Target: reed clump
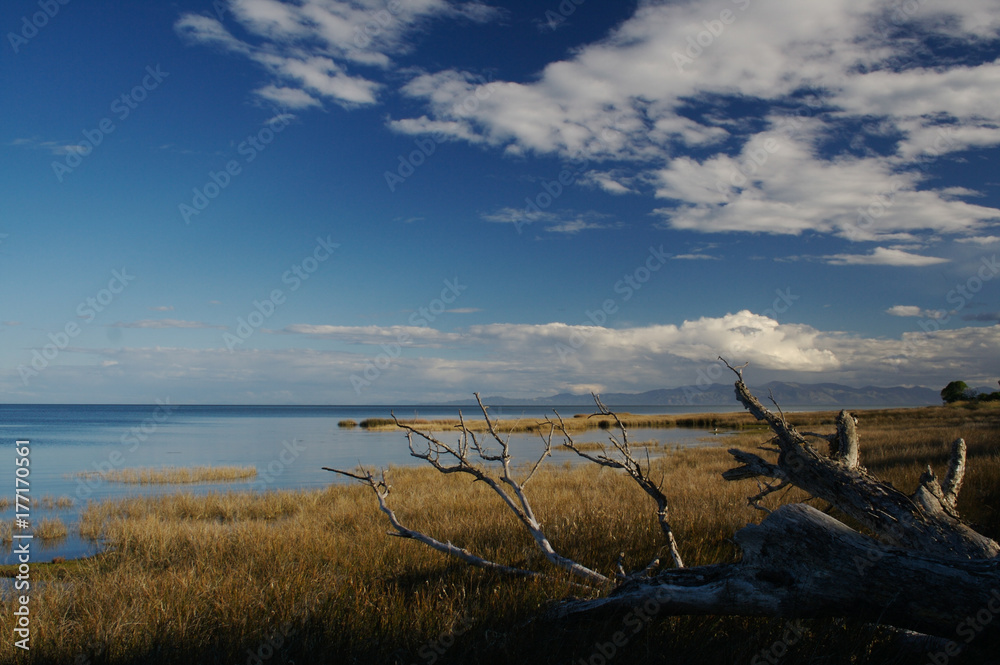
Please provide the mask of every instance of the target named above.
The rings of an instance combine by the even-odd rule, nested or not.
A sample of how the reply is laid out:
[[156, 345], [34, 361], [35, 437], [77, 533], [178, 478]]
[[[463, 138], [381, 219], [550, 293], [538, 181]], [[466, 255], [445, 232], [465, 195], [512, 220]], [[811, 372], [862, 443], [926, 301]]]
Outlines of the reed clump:
[[[746, 663], [776, 643], [789, 628], [785, 620], [732, 617], [657, 617], [633, 633], [618, 615], [574, 625], [553, 624], [538, 618], [552, 602], [581, 592], [551, 567], [490, 491], [466, 478], [413, 467], [390, 469], [391, 503], [402, 523], [467, 548], [491, 560], [552, 573], [550, 579], [514, 579], [466, 566], [411, 540], [386, 537], [386, 523], [368, 487], [336, 483], [323, 490], [252, 493], [175, 494], [87, 504], [80, 527], [81, 535], [103, 538], [109, 547], [103, 555], [59, 569], [59, 580], [31, 598], [32, 648], [23, 661], [113, 663], [248, 662], [248, 654], [267, 663], [340, 662], [403, 663], [510, 663], [585, 662], [624, 627], [631, 638], [618, 649], [616, 662]], [[621, 554], [627, 568], [643, 567], [664, 545], [651, 502], [624, 474], [591, 465], [545, 465], [525, 488], [556, 550], [610, 575]], [[939, 409], [859, 413], [863, 465], [908, 493], [928, 463], [941, 473], [952, 439], [965, 436], [970, 460], [958, 510], [985, 535], [1000, 537], [1000, 413]], [[763, 514], [747, 506], [746, 497], [759, 491], [754, 482], [725, 483], [720, 474], [735, 465], [721, 446], [666, 450], [652, 460], [651, 477], [662, 479], [681, 553], [688, 565], [733, 561], [739, 556], [731, 534], [748, 523], [759, 522]], [[891, 633], [855, 621], [805, 620], [803, 639], [788, 646], [785, 662], [900, 663]], [[14, 626], [13, 599], [0, 595], [0, 632], [10, 635]], [[791, 423], [819, 431], [832, 431], [820, 418], [788, 414]], [[767, 441], [768, 433], [746, 431], [736, 435], [748, 451]], [[795, 490], [766, 499], [770, 507], [809, 498]], [[14, 661], [12, 639], [0, 641], [0, 662]]]
[[65, 523], [61, 519], [55, 518], [42, 518], [34, 527], [32, 531], [33, 536], [43, 541], [64, 539], [68, 534], [68, 529]]
[[44, 495], [40, 501], [40, 507], [48, 510], [55, 509], [67, 509], [73, 507], [73, 501], [70, 497], [62, 496], [57, 498], [50, 495]]
[[95, 478], [110, 482], [133, 484], [180, 484], [204, 482], [223, 482], [243, 480], [254, 477], [258, 474], [254, 466], [204, 466], [182, 467], [171, 467], [152, 467], [113, 469], [108, 471], [90, 471], [80, 472], [74, 475], [83, 478]]

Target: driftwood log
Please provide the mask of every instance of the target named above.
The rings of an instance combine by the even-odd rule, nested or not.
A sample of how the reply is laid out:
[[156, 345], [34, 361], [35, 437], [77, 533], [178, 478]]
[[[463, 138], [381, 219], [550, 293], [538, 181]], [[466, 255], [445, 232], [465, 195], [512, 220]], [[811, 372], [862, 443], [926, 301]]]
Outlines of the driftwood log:
[[[828, 454], [822, 453], [778, 413], [765, 408], [743, 383], [742, 370], [728, 365], [736, 373], [735, 395], [748, 411], [771, 428], [779, 455], [776, 464], [738, 448], [728, 451], [739, 465], [722, 474], [729, 481], [755, 478], [765, 487], [749, 503], [769, 513], [759, 525], [748, 525], [733, 536], [743, 555], [738, 562], [684, 568], [668, 519], [668, 501], [662, 489], [648, 479], [648, 467], [635, 460], [624, 425], [615, 417], [621, 435], [611, 437], [612, 449], [591, 456], [578, 449], [561, 421], [551, 421], [543, 453], [526, 478], [518, 482], [510, 474], [510, 452], [480, 403], [493, 441], [500, 443], [500, 454], [489, 454], [482, 441], [463, 424], [462, 441], [455, 447], [405, 425], [411, 453], [444, 473], [464, 473], [489, 485], [515, 514], [551, 562], [577, 577], [581, 584], [600, 591], [600, 598], [562, 602], [552, 614], [565, 619], [630, 610], [654, 602], [659, 615], [734, 615], [788, 618], [848, 617], [926, 635], [928, 644], [941, 651], [928, 655], [943, 663], [964, 651], [968, 643], [981, 653], [1000, 653], [1000, 545], [963, 522], [956, 508], [965, 470], [966, 448], [962, 438], [953, 443], [947, 474], [941, 482], [928, 467], [916, 491], [909, 496], [872, 476], [861, 466], [855, 417], [843, 410], [837, 418], [837, 433], [827, 436]], [[654, 501], [674, 567], [658, 572], [659, 560], [629, 575], [620, 566], [617, 576], [606, 576], [557, 553], [535, 517], [523, 488], [550, 451], [553, 432], [561, 432], [565, 446], [594, 463], [624, 470]], [[401, 525], [387, 503], [389, 483], [363, 470], [359, 473], [328, 469], [370, 485], [398, 537], [413, 538], [477, 566], [519, 575], [542, 574], [494, 563]], [[765, 495], [792, 485], [828, 502], [864, 533], [807, 504], [784, 505], [771, 512], [758, 503]], [[486, 461], [499, 463], [499, 473], [473, 461], [470, 451]], [[614, 416], [596, 397], [601, 414]]]

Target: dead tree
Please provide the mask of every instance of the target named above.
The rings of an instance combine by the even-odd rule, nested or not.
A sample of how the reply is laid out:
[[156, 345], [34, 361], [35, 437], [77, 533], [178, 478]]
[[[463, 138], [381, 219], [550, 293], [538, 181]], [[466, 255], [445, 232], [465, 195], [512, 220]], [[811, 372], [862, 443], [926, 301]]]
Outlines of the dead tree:
[[[458, 473], [467, 475], [489, 487], [515, 516], [532, 538], [547, 560], [578, 578], [578, 583], [596, 590], [605, 590], [613, 585], [611, 578], [556, 552], [535, 513], [524, 489], [544, 460], [550, 455], [553, 435], [557, 429], [565, 435], [564, 445], [583, 457], [601, 465], [625, 470], [657, 504], [657, 514], [674, 563], [683, 566], [668, 519], [668, 502], [661, 490], [648, 476], [648, 463], [643, 465], [633, 457], [624, 424], [615, 416], [622, 437], [613, 439], [618, 455], [610, 456], [606, 450], [596, 458], [581, 451], [572, 440], [561, 417], [557, 422], [547, 420], [547, 431], [540, 433], [543, 443], [543, 452], [523, 478], [518, 481], [514, 475], [508, 437], [501, 436], [477, 393], [476, 398], [485, 419], [488, 436], [478, 435], [468, 427], [460, 413], [459, 441], [453, 445], [400, 421], [393, 416], [396, 425], [405, 431], [411, 456], [425, 461], [442, 474]], [[507, 566], [478, 556], [463, 548], [439, 540], [403, 525], [387, 503], [391, 487], [384, 471], [377, 478], [372, 471], [361, 469], [355, 472], [324, 467], [322, 468], [359, 481], [369, 486], [375, 494], [381, 511], [386, 514], [393, 529], [389, 535], [418, 540], [437, 550], [457, 557], [472, 565], [519, 576], [539, 576], [540, 572]], [[649, 573], [660, 564], [658, 557], [641, 570], [626, 574], [620, 560], [617, 578], [622, 580]], [[598, 399], [601, 414], [611, 415]], [[496, 453], [488, 442], [500, 447]]]
[[[543, 453], [524, 479], [517, 482], [511, 475], [509, 446], [496, 430], [480, 401], [491, 439], [501, 446], [496, 455], [462, 422], [460, 442], [454, 447], [397, 421], [407, 432], [411, 453], [444, 473], [464, 473], [487, 484], [519, 519], [548, 559], [602, 595], [560, 604], [554, 614], [564, 618], [625, 611], [653, 601], [660, 615], [733, 615], [787, 618], [849, 617], [950, 640], [956, 652], [973, 639], [980, 649], [1000, 646], [1000, 587], [1000, 545], [962, 522], [956, 507], [965, 470], [966, 448], [962, 438], [953, 443], [947, 475], [940, 482], [928, 466], [915, 493], [909, 496], [875, 478], [861, 465], [856, 419], [844, 410], [838, 416], [836, 433], [825, 437], [830, 451], [824, 455], [778, 413], [766, 409], [743, 382], [742, 369], [727, 365], [737, 376], [736, 397], [755, 418], [766, 422], [774, 434], [776, 464], [741, 449], [729, 451], [739, 465], [722, 474], [728, 480], [757, 479], [763, 489], [748, 501], [760, 509], [763, 496], [793, 485], [826, 502], [865, 533], [805, 503], [786, 505], [769, 512], [759, 525], [748, 525], [733, 536], [743, 555], [738, 562], [684, 568], [668, 519], [668, 502], [663, 489], [649, 479], [649, 464], [636, 461], [623, 423], [597, 400], [600, 415], [613, 416], [621, 434], [599, 455], [586, 454], [573, 441], [562, 419], [549, 422]], [[617, 581], [556, 553], [533, 512], [523, 488], [551, 450], [553, 431], [562, 432], [564, 445], [595, 464], [623, 470], [652, 498], [675, 567], [654, 573], [659, 561], [629, 575], [620, 570]], [[369, 472], [354, 473], [329, 469], [369, 484], [398, 536], [416, 539], [479, 566], [521, 575], [540, 574], [484, 560], [465, 550], [403, 527], [387, 505], [389, 485]], [[426, 449], [415, 447], [414, 437], [424, 440]]]

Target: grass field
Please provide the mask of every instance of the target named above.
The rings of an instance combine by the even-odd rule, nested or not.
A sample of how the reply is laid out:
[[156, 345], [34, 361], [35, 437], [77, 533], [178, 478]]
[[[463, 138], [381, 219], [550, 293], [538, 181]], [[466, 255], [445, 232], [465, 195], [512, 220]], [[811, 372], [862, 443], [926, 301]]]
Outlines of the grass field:
[[[108, 552], [86, 560], [32, 567], [31, 652], [17, 653], [16, 662], [47, 663], [505, 663], [760, 663], [791, 626], [785, 621], [734, 617], [658, 617], [632, 631], [624, 616], [560, 626], [538, 617], [551, 603], [582, 592], [550, 567], [487, 489], [462, 477], [442, 476], [427, 468], [392, 469], [392, 505], [403, 523], [497, 561], [555, 573], [547, 580], [513, 579], [471, 568], [414, 542], [385, 536], [387, 526], [368, 487], [340, 484], [318, 491], [194, 495], [185, 493], [88, 505], [80, 527], [82, 536], [107, 540]], [[987, 535], [1000, 538], [1000, 409], [943, 407], [859, 413], [863, 465], [909, 493], [928, 462], [941, 472], [952, 440], [962, 435], [969, 445], [969, 467], [959, 504], [964, 517]], [[663, 544], [649, 499], [619, 473], [587, 465], [571, 467], [562, 456], [534, 477], [526, 489], [557, 550], [604, 573], [612, 573], [620, 551], [630, 567], [643, 566]], [[763, 516], [746, 505], [745, 497], [757, 491], [754, 482], [726, 483], [719, 474], [733, 465], [722, 447], [666, 450], [651, 463], [671, 502], [672, 522], [687, 565], [732, 561], [739, 555], [730, 539], [735, 530]], [[803, 637], [790, 646], [781, 663], [923, 663], [927, 660], [897, 657], [893, 638], [883, 631], [849, 621], [819, 619], [802, 621]], [[7, 594], [0, 605], [0, 662], [14, 662], [12, 601]], [[788, 419], [805, 430], [831, 431], [833, 414], [795, 414]], [[748, 450], [769, 438], [765, 432], [747, 431], [726, 438]], [[601, 655], [614, 634], [626, 627], [629, 637], [611, 658]], [[804, 498], [795, 491], [769, 500], [789, 502]]]

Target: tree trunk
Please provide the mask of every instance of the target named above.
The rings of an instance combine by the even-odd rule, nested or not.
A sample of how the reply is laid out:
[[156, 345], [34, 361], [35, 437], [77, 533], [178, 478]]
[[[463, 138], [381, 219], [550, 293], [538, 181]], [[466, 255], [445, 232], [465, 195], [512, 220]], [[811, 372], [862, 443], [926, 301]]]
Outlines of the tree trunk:
[[973, 560], [920, 554], [878, 543], [806, 504], [782, 505], [758, 525], [749, 525], [734, 534], [743, 554], [740, 562], [669, 570], [650, 578], [626, 582], [605, 598], [567, 603], [557, 611], [563, 617], [610, 610], [626, 611], [653, 601], [661, 615], [698, 614], [760, 616], [786, 618], [851, 617], [947, 638], [960, 647], [975, 640], [976, 648], [1000, 647], [1000, 615], [1000, 567], [997, 560]]
[[743, 556], [739, 562], [668, 570], [651, 577], [628, 580], [603, 599], [568, 602], [555, 612], [563, 618], [653, 605], [664, 615], [695, 614], [760, 616], [784, 618], [850, 617], [940, 637], [948, 649], [941, 658], [952, 658], [971, 643], [977, 649], [1000, 649], [1000, 545], [962, 522], [955, 507], [965, 468], [965, 443], [960, 439], [953, 444], [948, 474], [941, 484], [929, 468], [912, 497], [874, 478], [860, 464], [856, 420], [846, 412], [839, 414], [837, 433], [829, 436], [830, 457], [823, 455], [787, 422], [767, 409], [748, 391], [737, 368], [736, 396], [749, 412], [770, 425], [780, 454], [776, 465], [743, 450], [729, 451], [740, 465], [722, 474], [728, 481], [764, 477], [777, 481], [749, 500], [753, 503], [778, 488], [791, 484], [825, 500], [873, 532], [874, 539], [805, 504], [782, 505], [757, 525], [749, 525], [734, 534]]

